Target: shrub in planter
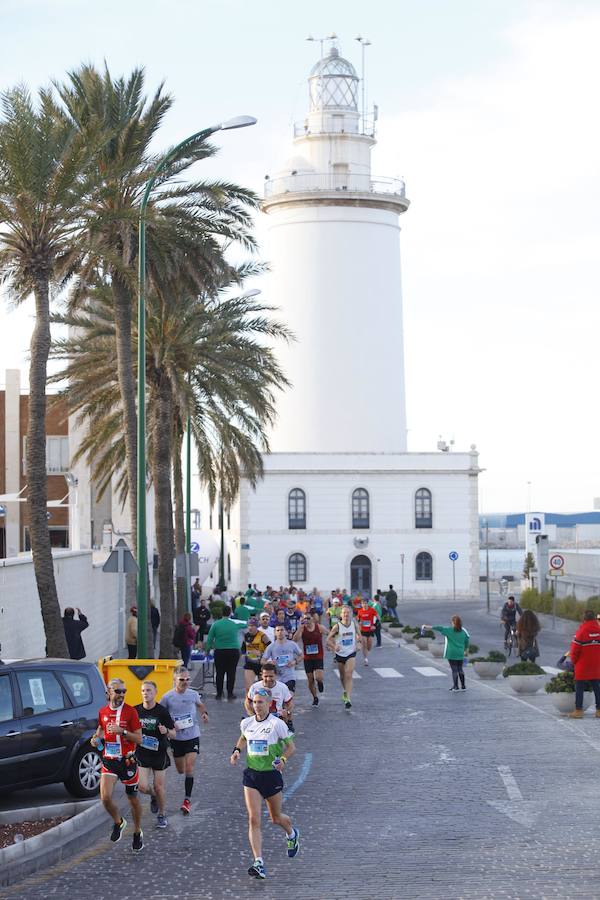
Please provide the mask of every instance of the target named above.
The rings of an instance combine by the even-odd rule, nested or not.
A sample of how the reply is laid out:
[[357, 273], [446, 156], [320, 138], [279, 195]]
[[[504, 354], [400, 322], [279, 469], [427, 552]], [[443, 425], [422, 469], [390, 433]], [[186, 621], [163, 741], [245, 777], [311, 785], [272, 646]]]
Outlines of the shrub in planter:
[[536, 664], [531, 662], [520, 662], [504, 668], [503, 676], [507, 678], [512, 689], [518, 693], [526, 693], [530, 694], [535, 693], [539, 690], [544, 682], [546, 675], [543, 669]]
[[471, 659], [475, 673], [482, 679], [495, 679], [502, 673], [506, 660], [506, 655], [497, 651], [490, 651], [487, 657], [478, 657]]
[[470, 655], [474, 654], [478, 652], [479, 652], [479, 646], [475, 644], [469, 644], [467, 651], [467, 654]]
[[531, 662], [520, 662], [504, 668], [503, 677], [507, 678], [507, 677], [519, 675], [545, 675], [544, 670], [536, 664]]
[[435, 640], [436, 636], [433, 630], [431, 629], [426, 629], [422, 632], [420, 632], [421, 636], [422, 637], [427, 640]]
[[[554, 676], [546, 683], [545, 688], [546, 693], [550, 694], [553, 703], [560, 714], [567, 714], [571, 712], [575, 709], [575, 684], [574, 673], [567, 671], [563, 671]], [[587, 710], [592, 700], [589, 683], [585, 683], [585, 690], [588, 695], [584, 694], [583, 708]]]

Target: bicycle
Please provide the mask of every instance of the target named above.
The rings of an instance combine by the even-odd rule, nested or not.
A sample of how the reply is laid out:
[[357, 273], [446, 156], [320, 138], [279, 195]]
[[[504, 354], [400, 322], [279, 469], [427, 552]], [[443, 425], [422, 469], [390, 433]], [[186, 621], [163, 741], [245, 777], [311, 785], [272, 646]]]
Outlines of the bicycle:
[[518, 655], [518, 647], [516, 625], [511, 625], [507, 636], [504, 644], [507, 655], [510, 659], [514, 647], [515, 655]]

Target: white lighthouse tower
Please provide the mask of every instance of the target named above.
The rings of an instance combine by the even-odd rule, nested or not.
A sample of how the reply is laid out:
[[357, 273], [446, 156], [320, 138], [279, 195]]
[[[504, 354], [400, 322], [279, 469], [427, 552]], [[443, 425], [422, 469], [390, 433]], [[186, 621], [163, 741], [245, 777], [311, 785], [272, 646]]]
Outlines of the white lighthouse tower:
[[284, 311], [286, 320], [299, 340], [285, 355], [284, 366], [295, 388], [278, 403], [278, 422], [271, 441], [273, 451], [354, 451], [405, 452], [406, 434], [399, 228], [399, 217], [409, 206], [402, 180], [371, 175], [371, 151], [375, 143], [374, 120], [358, 113], [359, 78], [352, 64], [334, 46], [313, 68], [309, 77], [309, 114], [302, 124], [295, 126], [294, 154], [274, 177], [267, 180], [263, 208], [269, 219], [269, 254], [272, 270], [268, 293]]
[[[264, 293], [296, 335], [298, 342], [282, 351], [282, 364], [294, 386], [277, 400], [278, 420], [271, 438], [271, 453], [264, 455], [264, 477], [255, 488], [242, 479], [239, 500], [224, 524], [226, 582], [233, 591], [252, 582], [262, 587], [293, 583], [304, 590], [316, 586], [326, 594], [339, 587], [370, 594], [394, 584], [400, 598], [448, 598], [479, 595], [479, 544], [477, 498], [478, 454], [473, 446], [469, 452], [407, 452], [401, 291], [399, 219], [409, 206], [402, 181], [371, 174], [371, 150], [375, 144], [374, 121], [358, 109], [359, 80], [354, 68], [334, 46], [314, 66], [309, 77], [309, 110], [306, 119], [295, 128], [291, 158], [266, 181], [263, 209], [269, 229], [268, 258], [271, 270]], [[201, 513], [212, 529], [217, 527], [216, 509]]]

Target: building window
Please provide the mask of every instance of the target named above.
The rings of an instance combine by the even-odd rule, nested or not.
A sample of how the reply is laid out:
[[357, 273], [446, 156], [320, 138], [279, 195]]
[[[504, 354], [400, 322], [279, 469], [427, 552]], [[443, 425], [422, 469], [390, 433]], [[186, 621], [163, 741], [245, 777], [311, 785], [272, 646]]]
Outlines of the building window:
[[[69, 436], [46, 436], [46, 471], [48, 475], [62, 474], [68, 472], [70, 463], [69, 446]], [[23, 437], [23, 475], [27, 474], [27, 436]]]
[[305, 582], [307, 579], [307, 568], [306, 557], [300, 553], [295, 553], [290, 556], [288, 563], [288, 580], [290, 584], [298, 582]]
[[357, 488], [352, 495], [352, 527], [356, 529], [359, 528], [364, 528], [368, 529], [370, 527], [369, 494], [364, 488]]
[[288, 525], [289, 529], [306, 529], [306, 497], [305, 492], [301, 489], [296, 488], [290, 491], [288, 498]]
[[415, 577], [417, 581], [433, 581], [433, 573], [432, 556], [427, 552], [419, 552], [416, 557]]
[[432, 496], [430, 491], [424, 487], [416, 491], [415, 498], [415, 528], [432, 528]]
[[201, 515], [200, 510], [196, 509], [192, 509], [191, 512], [192, 524], [192, 528], [196, 529], [200, 529], [201, 525]]

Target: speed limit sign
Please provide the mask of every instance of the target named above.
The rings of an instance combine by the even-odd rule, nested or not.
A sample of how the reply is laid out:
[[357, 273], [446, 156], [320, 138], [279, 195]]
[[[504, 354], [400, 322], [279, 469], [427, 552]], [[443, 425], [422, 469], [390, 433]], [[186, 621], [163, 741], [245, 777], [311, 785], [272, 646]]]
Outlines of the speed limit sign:
[[551, 569], [555, 570], [559, 570], [564, 568], [564, 557], [557, 553], [551, 556], [549, 562]]

